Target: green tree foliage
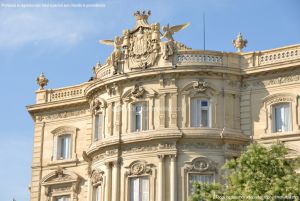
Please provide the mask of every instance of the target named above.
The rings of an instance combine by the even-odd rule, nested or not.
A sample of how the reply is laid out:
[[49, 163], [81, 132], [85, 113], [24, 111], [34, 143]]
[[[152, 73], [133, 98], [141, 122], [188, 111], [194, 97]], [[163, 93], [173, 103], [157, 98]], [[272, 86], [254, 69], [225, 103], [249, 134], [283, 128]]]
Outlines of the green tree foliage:
[[295, 170], [299, 165], [299, 159], [293, 160], [287, 158], [287, 149], [281, 144], [272, 145], [270, 149], [258, 144], [251, 144], [248, 148], [238, 159], [234, 159], [228, 162], [224, 166], [224, 168], [228, 174], [225, 178], [227, 182], [227, 185], [215, 184], [210, 184], [194, 183], [194, 191], [190, 198], [191, 201], [199, 201], [204, 200], [208, 201], [225, 200], [237, 200], [241, 201], [246, 200], [299, 200], [300, 192], [300, 176], [296, 174]]

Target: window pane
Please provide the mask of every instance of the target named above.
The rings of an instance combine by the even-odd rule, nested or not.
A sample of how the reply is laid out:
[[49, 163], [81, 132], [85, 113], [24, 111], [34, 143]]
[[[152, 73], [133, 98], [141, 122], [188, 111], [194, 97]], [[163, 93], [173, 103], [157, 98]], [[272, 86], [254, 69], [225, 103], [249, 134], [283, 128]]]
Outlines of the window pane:
[[58, 141], [58, 145], [57, 143], [58, 149], [57, 157], [58, 156], [59, 158], [57, 159], [66, 159], [70, 158], [70, 153], [71, 139], [71, 135], [61, 135], [63, 136], [59, 136]]
[[100, 185], [94, 188], [94, 199], [92, 200], [97, 201], [101, 201], [101, 186]]
[[136, 131], [140, 131], [141, 129], [141, 115], [137, 113], [135, 116], [135, 129]]
[[141, 201], [149, 201], [149, 178], [147, 177], [142, 177], [141, 180], [141, 186], [142, 184], [141, 189], [142, 189], [141, 194], [142, 192], [141, 199], [142, 197]]
[[197, 120], [198, 114], [197, 107], [198, 109], [197, 104], [197, 99], [192, 99], [191, 102], [191, 127], [198, 127]]
[[207, 127], [208, 125], [208, 111], [206, 110], [202, 110], [201, 113], [201, 126], [203, 127]]
[[140, 201], [139, 198], [139, 179], [137, 178], [131, 178], [130, 181], [130, 201]]
[[99, 115], [95, 115], [95, 125], [94, 136], [94, 140], [97, 141], [98, 139], [98, 137], [99, 133], [98, 135], [99, 129]]
[[274, 106], [275, 120], [274, 119], [275, 127], [274, 125], [275, 132], [285, 132], [291, 130], [291, 122], [290, 105], [288, 104], [281, 104]]
[[102, 139], [102, 126], [103, 116], [101, 112], [99, 115], [98, 113], [95, 117], [95, 126], [94, 137], [94, 141], [96, 141]]
[[71, 197], [67, 196], [59, 196], [61, 197], [57, 197], [56, 196], [55, 201], [69, 201], [70, 199], [69, 198]]
[[205, 101], [201, 101], [201, 107], [207, 107], [208, 105], [208, 101], [204, 100]]

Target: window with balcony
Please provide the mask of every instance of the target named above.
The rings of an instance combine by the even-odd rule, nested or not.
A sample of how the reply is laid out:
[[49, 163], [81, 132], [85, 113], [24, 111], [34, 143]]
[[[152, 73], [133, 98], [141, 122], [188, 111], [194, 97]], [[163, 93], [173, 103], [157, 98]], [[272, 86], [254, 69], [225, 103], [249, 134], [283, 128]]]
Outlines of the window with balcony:
[[71, 157], [71, 135], [69, 134], [65, 134], [57, 137], [57, 149], [56, 159], [59, 160], [63, 160], [70, 159]]
[[149, 178], [148, 176], [144, 176], [142, 177], [134, 177], [130, 178], [130, 201], [149, 201]]
[[147, 104], [143, 102], [144, 103], [137, 103], [133, 104], [132, 111], [132, 132], [136, 132], [149, 129], [148, 128], [148, 123]]
[[273, 128], [273, 132], [286, 132], [291, 130], [291, 112], [290, 103], [279, 103], [281, 104], [276, 104], [272, 106]]
[[210, 110], [209, 101], [206, 99], [193, 98], [192, 100], [191, 98], [191, 127], [210, 127]]
[[103, 114], [101, 113], [99, 113], [95, 115], [94, 122], [94, 141], [97, 141], [102, 139], [103, 133]]

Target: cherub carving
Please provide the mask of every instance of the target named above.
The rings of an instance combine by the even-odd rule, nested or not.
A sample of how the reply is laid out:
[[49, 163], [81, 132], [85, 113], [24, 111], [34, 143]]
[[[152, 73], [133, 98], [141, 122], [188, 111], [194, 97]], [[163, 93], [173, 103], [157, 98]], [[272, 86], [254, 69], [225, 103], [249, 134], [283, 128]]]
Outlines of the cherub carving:
[[111, 55], [108, 57], [107, 62], [109, 64], [113, 66], [114, 66], [114, 74], [118, 73], [117, 72], [118, 61], [121, 59], [122, 54], [121, 47], [123, 40], [123, 38], [119, 38], [117, 35], [115, 38], [115, 40], [100, 40], [99, 42], [106, 45], [113, 45], [114, 47], [114, 49]]
[[161, 38], [166, 38], [167, 40], [167, 42], [165, 42], [162, 49], [163, 49], [163, 57], [165, 60], [169, 58], [168, 57], [174, 54], [175, 49], [175, 45], [173, 35], [174, 33], [186, 28], [187, 27], [188, 27], [190, 23], [186, 23], [184, 24], [172, 26], [170, 27], [168, 23], [168, 25], [163, 27], [163, 30], [164, 32]]

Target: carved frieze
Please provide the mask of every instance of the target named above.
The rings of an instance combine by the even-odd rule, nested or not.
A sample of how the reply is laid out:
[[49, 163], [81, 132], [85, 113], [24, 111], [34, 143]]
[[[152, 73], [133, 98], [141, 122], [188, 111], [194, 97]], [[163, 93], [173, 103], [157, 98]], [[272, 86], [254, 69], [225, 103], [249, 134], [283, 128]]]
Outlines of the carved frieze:
[[218, 144], [214, 144], [202, 143], [182, 143], [184, 144], [179, 144], [177, 145], [178, 149], [208, 149], [217, 150], [222, 149], [222, 145]]
[[263, 87], [268, 86], [279, 85], [287, 83], [300, 81], [300, 75], [296, 75], [294, 74], [292, 75], [282, 76], [275, 78], [263, 80], [255, 81], [252, 82], [252, 85], [255, 87]]
[[49, 114], [37, 115], [35, 116], [36, 120], [36, 121], [40, 122], [44, 120], [52, 120], [68, 118], [78, 116], [84, 115], [90, 110], [88, 109], [81, 109], [83, 110], [78, 110], [68, 111], [60, 112]]

